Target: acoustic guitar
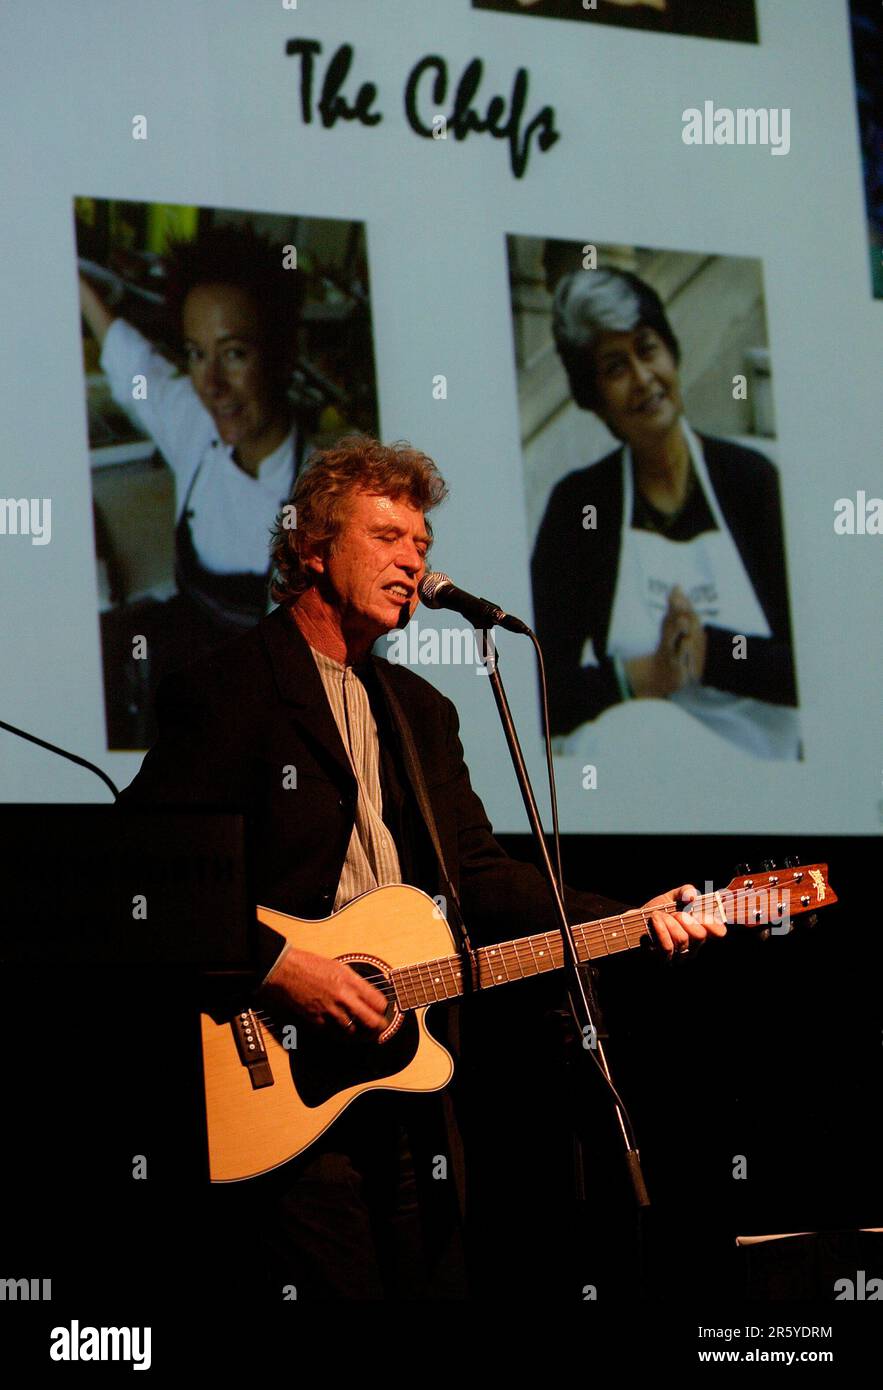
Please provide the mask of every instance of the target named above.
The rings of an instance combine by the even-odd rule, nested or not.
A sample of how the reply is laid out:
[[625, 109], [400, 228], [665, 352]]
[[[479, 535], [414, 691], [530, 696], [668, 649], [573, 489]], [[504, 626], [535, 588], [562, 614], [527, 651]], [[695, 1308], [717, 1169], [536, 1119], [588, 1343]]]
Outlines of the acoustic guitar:
[[[368, 891], [326, 919], [307, 920], [259, 906], [256, 917], [284, 937], [293, 947], [344, 962], [371, 982], [387, 999], [386, 1027], [380, 1035], [300, 1026], [289, 1020], [272, 1020], [265, 1011], [248, 1007], [223, 1022], [203, 1013], [201, 1022], [210, 1173], [212, 1182], [232, 1182], [260, 1175], [304, 1152], [358, 1096], [376, 1088], [425, 1093], [443, 1088], [454, 1073], [451, 1054], [428, 1032], [425, 1019], [429, 1005], [563, 968], [565, 948], [557, 930], [477, 948], [466, 965], [443, 913], [434, 901], [415, 886], [393, 885]], [[790, 931], [790, 919], [838, 901], [828, 882], [827, 865], [817, 864], [739, 875], [724, 889], [698, 897], [690, 911], [710, 909], [721, 922]], [[673, 902], [660, 909], [639, 908], [571, 927], [581, 962], [636, 949], [649, 934], [647, 921], [653, 911], [677, 908]]]

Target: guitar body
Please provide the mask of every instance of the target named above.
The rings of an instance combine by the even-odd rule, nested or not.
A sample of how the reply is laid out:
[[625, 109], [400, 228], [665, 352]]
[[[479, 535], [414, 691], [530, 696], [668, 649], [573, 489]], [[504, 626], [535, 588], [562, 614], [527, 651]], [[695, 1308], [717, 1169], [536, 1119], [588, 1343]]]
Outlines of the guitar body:
[[[358, 1096], [375, 1089], [427, 1092], [443, 1089], [453, 1075], [453, 1061], [448, 1051], [429, 1034], [425, 1024], [426, 1006], [401, 1012], [392, 1000], [387, 1012], [388, 1026], [379, 1038], [353, 1036], [346, 1031], [270, 1024], [249, 1011], [222, 1023], [203, 1013], [201, 1021], [210, 1175], [213, 1182], [233, 1182], [266, 1173], [306, 1150]], [[283, 936], [293, 947], [345, 962], [382, 987], [376, 976], [389, 978], [390, 970], [451, 956], [456, 948], [449, 926], [431, 898], [415, 887], [395, 884], [363, 894], [329, 918], [307, 921], [259, 906], [256, 917]]]

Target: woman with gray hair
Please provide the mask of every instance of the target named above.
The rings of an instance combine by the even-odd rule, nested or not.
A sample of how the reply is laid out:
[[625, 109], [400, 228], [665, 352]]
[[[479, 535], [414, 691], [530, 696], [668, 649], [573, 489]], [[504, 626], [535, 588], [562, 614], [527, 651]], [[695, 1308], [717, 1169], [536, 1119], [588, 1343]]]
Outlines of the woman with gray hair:
[[679, 377], [680, 348], [656, 291], [630, 272], [604, 268], [566, 274], [555, 289], [552, 329], [576, 405], [595, 413], [623, 444], [598, 462], [565, 476], [553, 490], [538, 534], [532, 561], [535, 625], [546, 655], [553, 734], [569, 734], [616, 703], [637, 699], [668, 699], [723, 737], [758, 757], [780, 759], [801, 757], [778, 482], [774, 465], [760, 453], [695, 432], [686, 421]]

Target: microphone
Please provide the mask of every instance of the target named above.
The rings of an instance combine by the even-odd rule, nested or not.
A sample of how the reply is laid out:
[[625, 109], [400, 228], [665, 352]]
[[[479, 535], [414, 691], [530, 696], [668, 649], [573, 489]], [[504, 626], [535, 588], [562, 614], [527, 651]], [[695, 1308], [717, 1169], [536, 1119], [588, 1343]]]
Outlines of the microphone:
[[418, 586], [419, 597], [428, 608], [447, 609], [460, 613], [477, 627], [488, 628], [496, 625], [521, 635], [531, 635], [531, 630], [521, 619], [507, 613], [497, 605], [484, 598], [475, 596], [457, 587], [447, 574], [435, 571], [423, 577]]

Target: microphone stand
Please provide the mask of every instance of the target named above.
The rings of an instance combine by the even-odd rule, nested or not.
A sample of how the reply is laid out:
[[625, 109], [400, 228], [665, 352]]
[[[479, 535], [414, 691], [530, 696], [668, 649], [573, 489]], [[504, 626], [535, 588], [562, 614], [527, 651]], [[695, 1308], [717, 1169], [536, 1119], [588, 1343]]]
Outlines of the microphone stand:
[[[592, 1009], [572, 931], [567, 919], [566, 910], [546, 844], [542, 823], [499, 670], [499, 661], [487, 626], [476, 625], [480, 638], [481, 657], [489, 678], [532, 832], [541, 855], [542, 867], [554, 900], [564, 947], [565, 966], [569, 979], [568, 996], [571, 1012], [580, 1038], [591, 1037], [599, 1066], [613, 1097], [618, 1126], [625, 1152], [626, 1165], [638, 1209], [648, 1209], [650, 1203], [632, 1127], [614, 1084], [601, 1040], [592, 1015]], [[640, 1263], [640, 1231], [639, 1227], [639, 1259]]]
[[49, 742], [16, 726], [0, 720], [0, 728], [66, 759], [95, 773], [110, 789], [116, 802], [119, 796], [119, 790], [108, 775], [101, 768], [84, 758]]

